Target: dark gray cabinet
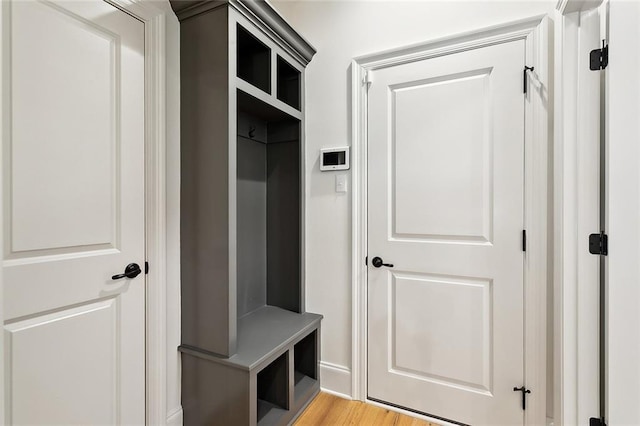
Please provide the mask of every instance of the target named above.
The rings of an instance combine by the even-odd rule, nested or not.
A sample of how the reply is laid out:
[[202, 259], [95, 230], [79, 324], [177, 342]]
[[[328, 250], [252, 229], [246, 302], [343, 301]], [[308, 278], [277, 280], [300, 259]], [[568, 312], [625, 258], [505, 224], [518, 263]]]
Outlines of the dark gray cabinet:
[[215, 424], [287, 424], [319, 390], [318, 361], [321, 316], [304, 312], [304, 69], [315, 52], [265, 1], [178, 1], [170, 2], [181, 22], [181, 282], [183, 393], [184, 420], [186, 425]]

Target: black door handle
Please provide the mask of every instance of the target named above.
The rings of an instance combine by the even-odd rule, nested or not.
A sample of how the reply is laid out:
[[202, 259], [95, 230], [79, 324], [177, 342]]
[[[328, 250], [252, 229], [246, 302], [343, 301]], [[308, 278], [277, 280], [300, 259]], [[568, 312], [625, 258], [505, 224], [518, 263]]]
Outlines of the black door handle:
[[382, 266], [393, 268], [394, 266], [393, 264], [389, 264], [383, 263], [383, 261], [379, 256], [378, 258], [377, 256], [372, 259], [372, 265], [377, 268], [379, 268]]
[[141, 270], [138, 264], [134, 263], [130, 263], [132, 264], [127, 265], [123, 274], [119, 274], [115, 275], [112, 276], [112, 280], [116, 280], [124, 278], [134, 278], [140, 274]]

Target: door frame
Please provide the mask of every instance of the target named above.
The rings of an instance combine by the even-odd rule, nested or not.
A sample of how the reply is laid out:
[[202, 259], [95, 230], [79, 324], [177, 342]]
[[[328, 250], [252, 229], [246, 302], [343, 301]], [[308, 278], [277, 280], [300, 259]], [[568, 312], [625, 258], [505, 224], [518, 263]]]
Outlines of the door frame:
[[594, 200], [599, 200], [599, 187], [583, 179], [588, 170], [599, 166], [599, 145], [586, 144], [587, 131], [595, 132], [598, 139], [600, 127], [592, 118], [600, 114], [600, 93], [579, 90], [580, 81], [596, 73], [588, 68], [586, 50], [599, 48], [587, 40], [599, 38], [601, 30], [583, 21], [583, 14], [601, 6], [604, 0], [561, 0], [556, 7], [555, 81], [556, 85], [554, 147], [554, 235], [555, 259], [554, 266], [554, 421], [558, 425], [585, 424], [591, 416], [598, 417], [598, 336], [597, 315], [599, 304], [597, 292], [578, 291], [578, 287], [597, 289], [599, 285], [598, 269], [599, 257], [589, 254], [587, 247], [587, 236], [600, 230], [596, 211], [591, 211], [589, 220], [582, 212], [595, 209]]
[[[606, 72], [604, 101], [599, 104], [605, 108], [606, 166], [607, 193], [605, 201], [608, 234], [611, 241], [605, 276], [607, 281], [605, 366], [606, 382], [606, 420], [608, 424], [639, 424], [640, 414], [636, 403], [640, 398], [637, 361], [640, 338], [638, 331], [639, 293], [637, 284], [640, 277], [637, 261], [640, 252], [638, 219], [640, 200], [640, 175], [637, 169], [639, 151], [637, 145], [638, 135], [637, 116], [640, 103], [639, 86], [636, 76], [638, 65], [638, 42], [632, 31], [637, 31], [640, 13], [637, 3], [602, 0], [560, 0], [556, 8], [556, 55], [558, 90], [556, 113], [556, 167], [559, 189], [565, 190], [565, 196], [556, 197], [556, 234], [565, 270], [556, 270], [557, 309], [555, 341], [564, 346], [556, 351], [555, 416], [557, 424], [583, 424], [588, 420], [582, 389], [594, 382], [585, 368], [578, 370], [575, 365], [598, 365], [598, 353], [583, 349], [585, 338], [597, 342], [597, 329], [586, 327], [577, 317], [575, 311], [588, 311], [593, 308], [578, 298], [578, 282], [570, 272], [584, 269], [577, 256], [590, 256], [585, 245], [574, 245], [571, 232], [578, 232], [578, 237], [583, 238], [594, 228], [584, 228], [580, 222], [581, 199], [569, 196], [580, 184], [573, 169], [582, 162], [576, 153], [585, 146], [570, 130], [585, 127], [579, 118], [591, 105], [576, 98], [574, 75], [579, 72], [594, 73], [585, 68], [585, 52], [580, 53], [580, 40], [587, 36], [589, 30], [580, 24], [577, 14], [599, 8], [602, 21], [608, 14], [609, 28], [600, 33], [611, 44], [613, 54]], [[597, 276], [586, 285], [598, 285]], [[579, 280], [580, 287], [585, 287], [585, 281]], [[564, 82], [560, 81], [562, 74], [567, 77]]]
[[[166, 424], [167, 419], [166, 340], [167, 318], [166, 293], [166, 232], [167, 213], [166, 158], [166, 125], [167, 121], [166, 102], [166, 12], [152, 4], [154, 0], [103, 0], [144, 23], [145, 44], [144, 96], [145, 106], [145, 236], [146, 258], [150, 265], [149, 273], [145, 275], [146, 297], [146, 385], [146, 424]], [[3, 101], [0, 116], [0, 134], [4, 141], [9, 135], [6, 85], [9, 79], [8, 61], [3, 60], [10, 54], [10, 37], [2, 37], [0, 48], [0, 97]], [[0, 363], [0, 419], [4, 419], [5, 412], [4, 357]], [[4, 13], [6, 3], [0, 4], [0, 34], [7, 30], [10, 18]], [[0, 319], [4, 316], [2, 299], [3, 281], [0, 272]], [[0, 354], [4, 354], [4, 333], [0, 333]], [[4, 199], [2, 177], [0, 173], [0, 203]], [[0, 226], [0, 242], [4, 241], [3, 230], [5, 226]], [[0, 209], [0, 224], [4, 223], [3, 214], [4, 209]], [[0, 149], [0, 165], [4, 151]], [[4, 244], [0, 244], [0, 254], [4, 248]]]
[[372, 71], [383, 68], [518, 40], [525, 40], [526, 64], [536, 68], [528, 77], [528, 93], [525, 98], [525, 227], [527, 231], [527, 250], [525, 258], [525, 341], [524, 378], [526, 386], [532, 390], [525, 413], [525, 424], [546, 424], [547, 299], [549, 240], [548, 235], [549, 199], [549, 160], [552, 127], [549, 120], [552, 116], [552, 83], [551, 63], [552, 41], [550, 20], [546, 14], [409, 46], [355, 58], [351, 64], [352, 170], [352, 283], [352, 329], [353, 343], [352, 366], [352, 394], [354, 399], [369, 402], [367, 394], [367, 267], [364, 263], [367, 252], [367, 93]]

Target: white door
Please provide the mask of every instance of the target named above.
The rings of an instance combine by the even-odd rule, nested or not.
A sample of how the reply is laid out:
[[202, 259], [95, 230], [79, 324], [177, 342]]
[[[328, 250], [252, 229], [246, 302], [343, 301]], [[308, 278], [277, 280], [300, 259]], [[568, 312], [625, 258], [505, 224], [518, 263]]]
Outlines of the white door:
[[[524, 307], [522, 234], [524, 219], [524, 97], [523, 93], [524, 41], [515, 41], [373, 71], [369, 93], [368, 116], [368, 267], [368, 397], [464, 424], [516, 425], [524, 422], [520, 393], [512, 389], [523, 385]], [[374, 267], [374, 256], [393, 266]]]
[[114, 274], [122, 273], [129, 263], [137, 263], [144, 270], [144, 24], [107, 3], [95, 0], [80, 1], [3, 1], [2, 63], [8, 78], [3, 83], [3, 188], [4, 244], [3, 251], [6, 424], [27, 425], [50, 424], [145, 424], [145, 272], [135, 278], [111, 279]]

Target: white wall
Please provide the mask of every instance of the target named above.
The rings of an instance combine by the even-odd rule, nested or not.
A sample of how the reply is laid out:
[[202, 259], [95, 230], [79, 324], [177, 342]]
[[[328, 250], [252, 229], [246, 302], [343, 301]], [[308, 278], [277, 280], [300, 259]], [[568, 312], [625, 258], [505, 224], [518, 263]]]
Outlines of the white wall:
[[608, 335], [607, 424], [615, 426], [640, 424], [640, 307], [640, 205], [640, 73], [640, 1], [610, 0], [609, 44], [610, 60], [607, 70], [608, 100], [608, 141], [609, 145], [608, 220], [609, 242], [608, 271]]
[[307, 310], [323, 314], [322, 335], [322, 387], [351, 396], [351, 293], [351, 195], [334, 193], [334, 173], [319, 172], [318, 157], [320, 147], [351, 145], [350, 90], [350, 61], [355, 57], [379, 51], [537, 15], [553, 13], [555, 1], [514, 1], [276, 1], [272, 3], [282, 14], [318, 51], [307, 70], [306, 104], [307, 122], [306, 130], [308, 183], [307, 208]]

